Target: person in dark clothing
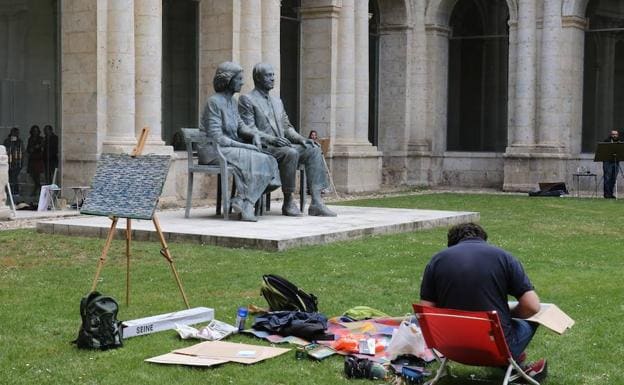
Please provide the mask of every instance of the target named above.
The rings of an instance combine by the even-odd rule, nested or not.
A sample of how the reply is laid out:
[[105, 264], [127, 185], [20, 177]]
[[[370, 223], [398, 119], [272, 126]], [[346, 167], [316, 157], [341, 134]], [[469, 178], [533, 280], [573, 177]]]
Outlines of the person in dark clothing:
[[[532, 339], [538, 324], [524, 320], [539, 312], [540, 306], [539, 298], [521, 263], [509, 253], [487, 243], [487, 234], [482, 227], [474, 223], [464, 223], [452, 227], [448, 233], [448, 248], [433, 256], [424, 271], [420, 293], [421, 305], [471, 311], [489, 311], [494, 310], [498, 313], [507, 343], [514, 359], [521, 365], [525, 358], [524, 350]], [[527, 366], [532, 373], [546, 375], [546, 361], [542, 359]], [[508, 295], [517, 298], [518, 304], [511, 309], [508, 303]]]
[[13, 194], [19, 194], [19, 185], [18, 180], [22, 167], [24, 147], [23, 142], [19, 135], [19, 129], [15, 127], [11, 129], [11, 130], [8, 136], [5, 140], [3, 144], [5, 147], [8, 158], [9, 172], [9, 183]]
[[[620, 167], [619, 162], [615, 161], [604, 161], [603, 164], [603, 192], [604, 198], [609, 199], [615, 199], [614, 191], [617, 178]], [[622, 142], [618, 130], [612, 130], [609, 136], [603, 142], [618, 143]]]
[[46, 180], [47, 184], [57, 183], [51, 179], [53, 179], [55, 170], [58, 168], [58, 137], [55, 133], [51, 125], [46, 125], [44, 128], [43, 151], [44, 163], [44, 168]]
[[44, 170], [43, 153], [43, 138], [39, 126], [33, 125], [30, 130], [30, 134], [26, 149], [28, 156], [28, 160], [27, 171], [34, 183], [33, 196], [38, 196], [41, 185], [41, 174]]

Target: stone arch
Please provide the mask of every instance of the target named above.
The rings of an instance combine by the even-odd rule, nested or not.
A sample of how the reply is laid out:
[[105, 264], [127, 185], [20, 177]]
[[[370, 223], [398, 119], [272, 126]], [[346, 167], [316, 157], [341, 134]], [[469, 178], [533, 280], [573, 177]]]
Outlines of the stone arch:
[[[448, 26], [451, 14], [458, 0], [433, 0], [427, 5], [425, 16], [425, 23], [428, 25], [437, 25]], [[517, 0], [506, 0], [509, 9], [510, 23], [516, 22], [518, 15], [518, 7]], [[575, 0], [578, 1], [588, 1], [586, 0]]]
[[398, 25], [405, 25], [409, 23], [411, 19], [410, 16], [411, 12], [406, 0], [377, 0], [380, 13], [380, 22], [381, 26]]
[[590, 0], [564, 0], [562, 7], [562, 16], [575, 16], [585, 18], [586, 10]]

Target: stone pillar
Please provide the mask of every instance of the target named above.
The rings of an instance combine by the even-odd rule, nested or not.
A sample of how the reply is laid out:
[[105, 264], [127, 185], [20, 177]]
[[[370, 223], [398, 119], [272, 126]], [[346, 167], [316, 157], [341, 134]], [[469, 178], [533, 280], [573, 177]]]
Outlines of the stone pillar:
[[368, 146], [370, 144], [368, 140], [369, 114], [369, 19], [368, 5], [363, 2], [356, 2], [354, 15], [355, 19], [354, 27], [355, 41], [355, 61], [354, 65], [355, 69], [354, 76], [355, 85], [354, 90], [355, 101], [354, 106], [354, 143]]
[[148, 145], [164, 145], [162, 138], [162, 97], [162, 0], [135, 0], [134, 6], [135, 16], [135, 64], [136, 68], [135, 89], [136, 94], [135, 103], [136, 114], [134, 127], [137, 137], [143, 127], [148, 126], [150, 130]]
[[106, 51], [107, 56], [107, 132], [103, 145], [103, 152], [130, 152], [136, 143], [135, 126], [135, 50], [134, 27], [134, 0], [116, 0], [108, 2], [107, 17]]
[[518, 147], [519, 152], [526, 152], [526, 147], [532, 147], [535, 143], [536, 83], [537, 53], [536, 24], [536, 15], [537, 9], [536, 0], [526, 0], [519, 4], [517, 47], [516, 81], [515, 112], [515, 124], [511, 148], [507, 148], [507, 152], [515, 152], [514, 147]]
[[[563, 56], [562, 59], [562, 70], [560, 76], [562, 88], [561, 123], [563, 127], [563, 134], [570, 138], [569, 149], [572, 154], [580, 154], [582, 142], [582, 125], [583, 91], [584, 46], [585, 32], [587, 21], [584, 17], [574, 16], [564, 16], [562, 19], [562, 29], [561, 36]], [[572, 169], [576, 170], [577, 166]]]
[[340, 10], [339, 19], [340, 17], [338, 40], [338, 65], [336, 74], [337, 78], [336, 93], [336, 121], [335, 144], [351, 144], [355, 139], [355, 113], [354, 109], [355, 105], [355, 68], [356, 64], [355, 59], [355, 23], [354, 0], [342, 0], [342, 6]]
[[390, 186], [402, 185], [407, 182], [407, 168], [406, 164], [411, 125], [410, 121], [412, 101], [410, 95], [413, 90], [409, 85], [411, 66], [410, 43], [409, 39], [412, 31], [407, 25], [386, 25], [382, 24], [380, 28], [379, 83], [379, 96], [378, 100], [379, 112], [379, 125], [378, 146], [383, 155], [383, 183]]
[[431, 166], [431, 143], [427, 141], [427, 117], [430, 112], [427, 108], [427, 99], [428, 95], [427, 84], [428, 80], [427, 65], [428, 58], [427, 35], [425, 27], [426, 0], [414, 0], [412, 4], [413, 27], [411, 31], [411, 44], [408, 49], [411, 65], [408, 100], [410, 111], [408, 129], [408, 154], [406, 182], [412, 186], [426, 186], [430, 184], [429, 173]]
[[564, 151], [568, 146], [567, 136], [563, 135], [561, 121], [561, 100], [563, 96], [560, 82], [561, 64], [561, 35], [561, 0], [544, 0], [543, 23], [541, 48], [540, 89], [540, 100], [539, 111], [540, 120], [538, 142], [537, 146], [539, 152], [555, 153]]
[[212, 84], [216, 68], [223, 61], [239, 61], [240, 7], [234, 5], [238, 2], [218, 0], [202, 0], [199, 4], [200, 19], [199, 24], [200, 31], [199, 44], [199, 92], [198, 115], [200, 114], [208, 97], [214, 93]]
[[272, 65], [276, 75], [276, 81], [275, 86], [271, 93], [276, 96], [280, 95], [280, 84], [281, 80], [280, 73], [280, 13], [280, 0], [262, 0], [262, 18], [261, 22], [262, 28], [262, 40], [261, 44], [262, 50], [262, 61]]
[[[356, 11], [355, 6], [368, 7], [365, 2], [350, 0], [306, 0], [302, 5], [301, 11], [302, 25], [302, 65], [301, 83], [303, 87], [301, 94], [301, 114], [302, 126], [308, 130], [316, 130], [320, 136], [330, 138], [330, 148], [326, 155], [335, 186], [338, 190], [347, 192], [374, 191], [379, 188], [381, 177], [381, 154], [366, 139], [356, 142], [355, 111], [355, 75], [356, 39], [354, 33], [356, 14], [360, 17], [366, 15], [366, 24], [369, 16], [360, 10]], [[368, 50], [366, 44], [364, 57], [368, 60]]]
[[6, 154], [6, 150], [4, 146], [0, 144], [0, 220], [6, 220], [11, 218], [12, 214], [9, 207], [4, 203], [7, 201], [6, 186], [8, 183], [8, 158]]
[[[309, 0], [302, 3], [301, 12], [301, 62], [306, 64], [301, 67], [301, 125], [309, 131], [316, 130], [320, 137], [329, 137], [333, 145], [336, 126], [336, 77], [338, 37], [338, 18], [340, 9], [338, 0]], [[331, 146], [326, 156], [331, 156], [332, 150]]]
[[426, 24], [426, 30], [428, 53], [427, 57], [428, 61], [427, 66], [429, 70], [429, 76], [427, 80], [427, 89], [429, 92], [429, 96], [427, 100], [427, 109], [429, 113], [427, 116], [427, 125], [430, 129], [427, 133], [427, 139], [431, 144], [432, 155], [437, 156], [441, 156], [446, 150], [447, 114], [448, 92], [448, 66], [449, 38], [450, 30], [448, 26], [437, 24]]
[[254, 88], [252, 73], [253, 66], [257, 63], [262, 61], [262, 41], [263, 43], [262, 18], [263, 13], [262, 6], [262, 0], [245, 0], [244, 4], [240, 4], [240, 63], [244, 70], [244, 77], [245, 83], [240, 93], [246, 93]]
[[103, 1], [65, 0], [61, 2], [60, 57], [62, 78], [59, 102], [61, 106], [61, 150], [62, 173], [61, 185], [65, 187], [62, 195], [71, 197], [71, 191], [67, 187], [88, 185], [95, 172], [95, 165], [101, 151], [103, 139], [106, 133], [107, 112], [106, 85], [106, 65], [107, 2]]

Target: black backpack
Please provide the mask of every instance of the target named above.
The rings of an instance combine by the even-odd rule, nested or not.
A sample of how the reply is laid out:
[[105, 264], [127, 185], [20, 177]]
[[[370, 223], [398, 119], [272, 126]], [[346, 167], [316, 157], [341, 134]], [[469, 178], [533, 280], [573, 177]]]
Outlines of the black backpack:
[[271, 311], [298, 311], [312, 313], [318, 311], [318, 299], [312, 294], [308, 294], [286, 279], [277, 275], [268, 274], [263, 276], [263, 283], [261, 289], [262, 296], [266, 299]]
[[80, 312], [82, 320], [77, 339], [74, 341], [80, 349], [99, 349], [103, 350], [121, 347], [123, 345], [122, 338], [122, 331], [121, 322], [117, 320], [118, 308], [117, 302], [112, 297], [101, 295], [99, 292], [95, 291], [82, 298], [80, 305]]

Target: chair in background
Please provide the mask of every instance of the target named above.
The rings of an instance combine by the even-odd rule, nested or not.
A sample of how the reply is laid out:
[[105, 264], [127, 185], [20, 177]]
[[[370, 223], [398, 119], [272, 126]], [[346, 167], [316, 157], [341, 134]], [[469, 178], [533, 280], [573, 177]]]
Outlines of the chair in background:
[[428, 347], [433, 349], [437, 359], [441, 363], [434, 378], [427, 383], [432, 385], [438, 382], [440, 378], [447, 374], [449, 361], [454, 361], [465, 365], [495, 367], [506, 367], [503, 385], [510, 383], [520, 378], [533, 385], [539, 385], [539, 382], [527, 375], [513, 358], [506, 342], [498, 314], [494, 311], [474, 312], [423, 306], [415, 303], [413, 308]]
[[[197, 128], [181, 128], [186, 145], [188, 160], [188, 173], [187, 194], [185, 214], [185, 218], [189, 217], [192, 204], [192, 197], [194, 173], [202, 173], [212, 175], [218, 175], [217, 196], [216, 214], [219, 215], [223, 214], [224, 219], [229, 219], [229, 208], [230, 204], [228, 182], [231, 169], [228, 164], [217, 143], [209, 138]], [[209, 146], [217, 156], [218, 164], [200, 165], [195, 156], [197, 150], [197, 146]]]

